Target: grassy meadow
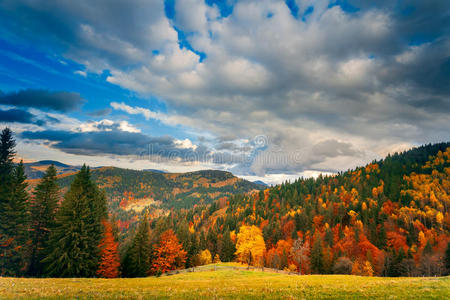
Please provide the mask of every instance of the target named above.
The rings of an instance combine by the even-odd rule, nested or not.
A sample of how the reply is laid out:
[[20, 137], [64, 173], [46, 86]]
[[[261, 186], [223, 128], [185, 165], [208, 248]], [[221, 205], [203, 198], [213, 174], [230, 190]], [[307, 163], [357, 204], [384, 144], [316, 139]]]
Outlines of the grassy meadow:
[[0, 278], [0, 299], [167, 299], [171, 298], [178, 299], [279, 299], [358, 299], [363, 298], [386, 299], [450, 299], [450, 277], [422, 278], [390, 278], [364, 277], [345, 275], [312, 275], [300, 276], [248, 270], [218, 269], [214, 271], [204, 267], [201, 272], [183, 273], [169, 276], [127, 279], [87, 279], [83, 278], [65, 279], [53, 279]]

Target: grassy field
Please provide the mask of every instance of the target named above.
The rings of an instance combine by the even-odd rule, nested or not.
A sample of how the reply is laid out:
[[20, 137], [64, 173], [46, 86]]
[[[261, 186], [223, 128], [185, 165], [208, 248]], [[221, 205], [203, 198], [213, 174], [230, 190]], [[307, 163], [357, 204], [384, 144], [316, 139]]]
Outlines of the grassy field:
[[310, 275], [304, 276], [280, 274], [267, 272], [240, 270], [226, 270], [208, 271], [205, 267], [203, 272], [186, 273], [169, 276], [131, 279], [36, 279], [14, 278], [0, 278], [0, 299], [165, 299], [169, 298], [182, 299], [214, 298], [219, 299], [356, 299], [364, 298], [387, 299], [450, 299], [450, 277], [426, 278], [384, 278], [337, 275]]

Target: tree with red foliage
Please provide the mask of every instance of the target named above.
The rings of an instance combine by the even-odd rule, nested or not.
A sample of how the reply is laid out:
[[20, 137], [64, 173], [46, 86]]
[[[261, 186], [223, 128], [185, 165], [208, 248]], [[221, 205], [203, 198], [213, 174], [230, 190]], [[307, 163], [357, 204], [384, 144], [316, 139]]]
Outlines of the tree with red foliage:
[[171, 229], [166, 231], [161, 235], [159, 245], [155, 248], [154, 253], [155, 260], [154, 258], [152, 269], [154, 273], [164, 273], [168, 271], [183, 267], [186, 260], [186, 256], [187, 252], [183, 250], [182, 246], [179, 242], [177, 237]]
[[120, 260], [118, 252], [118, 242], [114, 238], [113, 229], [111, 224], [108, 221], [104, 220], [102, 222], [104, 229], [104, 236], [99, 245], [101, 253], [101, 257], [99, 267], [97, 271], [97, 275], [101, 277], [108, 278], [116, 278], [119, 274]]

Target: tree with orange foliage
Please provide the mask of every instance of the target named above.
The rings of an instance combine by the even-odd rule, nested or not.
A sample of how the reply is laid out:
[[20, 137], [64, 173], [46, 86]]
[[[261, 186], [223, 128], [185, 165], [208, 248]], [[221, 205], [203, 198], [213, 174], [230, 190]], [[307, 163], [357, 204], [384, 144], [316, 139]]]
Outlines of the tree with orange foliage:
[[169, 229], [161, 235], [159, 245], [155, 248], [154, 253], [155, 260], [154, 258], [152, 269], [154, 273], [164, 273], [168, 271], [183, 267], [186, 260], [186, 256], [187, 252], [183, 250], [182, 246], [179, 242], [177, 237], [173, 231], [174, 230]]
[[113, 231], [111, 224], [108, 221], [104, 220], [102, 222], [104, 229], [104, 236], [99, 245], [101, 253], [101, 257], [99, 267], [96, 273], [98, 276], [106, 278], [115, 278], [119, 276], [120, 259], [118, 252], [118, 244], [116, 240], [115, 242]]

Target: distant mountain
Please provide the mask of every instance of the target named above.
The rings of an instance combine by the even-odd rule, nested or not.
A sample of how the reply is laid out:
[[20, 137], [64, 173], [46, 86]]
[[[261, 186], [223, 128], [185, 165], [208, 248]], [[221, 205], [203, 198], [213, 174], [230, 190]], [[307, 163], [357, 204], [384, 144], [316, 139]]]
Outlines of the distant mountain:
[[157, 173], [168, 173], [167, 171], [155, 169], [144, 169], [141, 171], [145, 171]]
[[255, 180], [257, 181], [253, 181], [253, 183], [264, 186], [270, 186], [264, 182], [260, 180]]
[[57, 170], [57, 174], [59, 175], [76, 172], [80, 170], [81, 166], [73, 166], [62, 163], [57, 161], [49, 160], [43, 160], [41, 161], [28, 163], [24, 163], [25, 171], [28, 179], [39, 179], [44, 175], [45, 171], [49, 166], [53, 164]]
[[[159, 171], [143, 171], [110, 167], [103, 167], [101, 168], [92, 170], [92, 179], [96, 182], [99, 187], [105, 191], [110, 203], [110, 207], [114, 209], [118, 207], [125, 209], [132, 207], [138, 209], [151, 204], [164, 208], [190, 208], [197, 204], [208, 204], [220, 198], [240, 193], [245, 193], [254, 190], [261, 190], [264, 186], [236, 177], [232, 173], [214, 170], [207, 170], [184, 173], [163, 173]], [[59, 182], [62, 188], [67, 188], [73, 180], [74, 175], [60, 177]]]
[[44, 165], [47, 166], [52, 164], [56, 167], [66, 168], [73, 167], [68, 165], [57, 161], [51, 160], [44, 160], [36, 162], [28, 163], [28, 165], [33, 166], [40, 166]]

